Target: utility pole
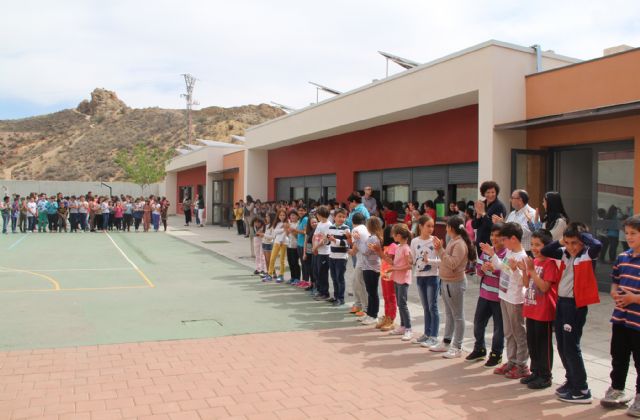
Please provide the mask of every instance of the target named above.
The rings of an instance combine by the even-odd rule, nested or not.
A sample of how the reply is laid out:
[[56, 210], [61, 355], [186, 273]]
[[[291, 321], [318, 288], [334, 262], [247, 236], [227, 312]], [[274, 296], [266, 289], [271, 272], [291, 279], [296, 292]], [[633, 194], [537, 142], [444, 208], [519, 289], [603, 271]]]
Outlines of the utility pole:
[[192, 144], [193, 136], [192, 111], [193, 105], [198, 105], [199, 103], [193, 99], [193, 90], [195, 83], [197, 79], [190, 74], [182, 74], [185, 80], [187, 94], [181, 94], [181, 98], [182, 97], [186, 99], [187, 125], [187, 144]]

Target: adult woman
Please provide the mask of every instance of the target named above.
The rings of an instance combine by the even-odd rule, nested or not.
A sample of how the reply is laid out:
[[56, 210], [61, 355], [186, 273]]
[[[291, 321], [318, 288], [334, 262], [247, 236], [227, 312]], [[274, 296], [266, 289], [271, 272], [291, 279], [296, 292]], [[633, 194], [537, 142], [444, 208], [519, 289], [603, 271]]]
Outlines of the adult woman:
[[191, 210], [192, 202], [189, 196], [185, 196], [185, 197], [182, 203], [183, 210], [185, 218], [185, 226], [189, 226], [191, 222], [192, 218], [191, 217]]
[[[541, 224], [536, 221], [529, 221], [529, 226], [531, 231], [540, 228], [550, 230], [553, 240], [560, 240], [568, 224], [569, 219], [563, 205], [561, 197], [559, 193], [551, 190], [544, 195], [542, 203], [545, 210], [545, 214]], [[538, 216], [536, 210], [536, 218]]]
[[497, 198], [500, 191], [499, 185], [494, 181], [484, 181], [480, 187], [480, 192], [484, 199], [475, 202], [476, 217], [472, 222], [472, 226], [476, 231], [476, 244], [485, 243], [490, 243], [490, 238], [491, 228], [493, 224], [491, 216], [496, 215], [504, 218], [507, 214], [504, 204]]

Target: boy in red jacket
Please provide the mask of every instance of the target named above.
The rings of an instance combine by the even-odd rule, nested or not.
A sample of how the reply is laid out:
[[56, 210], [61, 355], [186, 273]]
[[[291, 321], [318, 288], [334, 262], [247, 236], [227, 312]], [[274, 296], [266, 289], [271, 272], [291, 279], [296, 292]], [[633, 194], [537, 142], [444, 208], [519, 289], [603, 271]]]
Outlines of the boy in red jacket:
[[592, 397], [587, 382], [587, 377], [580, 346], [580, 342], [588, 311], [588, 305], [599, 303], [599, 297], [596, 278], [594, 272], [594, 265], [600, 252], [602, 244], [590, 234], [586, 230], [583, 224], [573, 222], [565, 231], [561, 240], [553, 242], [543, 248], [541, 254], [546, 257], [561, 260], [561, 276], [558, 288], [558, 300], [556, 310], [555, 332], [559, 356], [566, 371], [566, 382], [555, 391], [559, 400], [572, 403], [588, 404], [592, 402]]

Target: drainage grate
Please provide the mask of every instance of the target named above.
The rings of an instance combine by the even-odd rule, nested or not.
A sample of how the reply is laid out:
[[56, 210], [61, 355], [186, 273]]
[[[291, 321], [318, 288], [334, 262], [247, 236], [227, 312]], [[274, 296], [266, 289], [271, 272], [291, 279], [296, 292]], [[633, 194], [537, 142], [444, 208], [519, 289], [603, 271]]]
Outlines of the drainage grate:
[[223, 326], [223, 324], [219, 321], [215, 319], [198, 319], [194, 320], [183, 320], [180, 322], [184, 325], [190, 325], [198, 323], [198, 324], [203, 323], [216, 324], [219, 326]]
[[222, 240], [214, 240], [210, 241], [202, 241], [203, 243], [208, 244], [219, 244], [230, 243], [230, 241]]

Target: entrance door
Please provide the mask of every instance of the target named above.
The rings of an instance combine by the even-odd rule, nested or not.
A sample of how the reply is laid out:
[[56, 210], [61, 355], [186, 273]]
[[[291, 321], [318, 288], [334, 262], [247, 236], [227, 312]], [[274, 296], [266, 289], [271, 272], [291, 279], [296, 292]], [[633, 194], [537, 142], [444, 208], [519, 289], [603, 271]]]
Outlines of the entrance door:
[[512, 170], [511, 191], [518, 189], [523, 189], [528, 192], [530, 199], [530, 206], [542, 210], [542, 198], [544, 194], [548, 189], [548, 153], [545, 151], [531, 150], [512, 150]]
[[583, 149], [563, 150], [556, 153], [556, 174], [557, 190], [562, 196], [564, 207], [572, 221], [581, 221], [592, 227], [594, 189], [593, 152], [589, 147], [588, 149]]
[[225, 226], [231, 226], [233, 218], [232, 212], [233, 204], [233, 180], [218, 180], [213, 182], [213, 201], [212, 205], [213, 215], [213, 224], [217, 224]]

